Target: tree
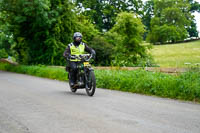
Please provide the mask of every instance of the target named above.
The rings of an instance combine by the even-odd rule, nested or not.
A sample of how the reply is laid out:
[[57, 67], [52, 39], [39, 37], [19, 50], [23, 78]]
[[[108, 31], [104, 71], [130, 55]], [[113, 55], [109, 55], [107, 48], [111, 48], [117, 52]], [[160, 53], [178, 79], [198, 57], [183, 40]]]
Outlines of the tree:
[[122, 12], [123, 11], [131, 11], [141, 15], [143, 13], [142, 11], [142, 7], [143, 5], [142, 0], [102, 0], [101, 1], [97, 0], [89, 0], [91, 1], [83, 0], [74, 0], [77, 7], [83, 15], [87, 16], [96, 26], [100, 31], [106, 30], [107, 31], [112, 28], [115, 23], [116, 18], [118, 13]]
[[15, 43], [13, 39], [13, 35], [9, 28], [10, 27], [9, 23], [4, 20], [9, 16], [5, 13], [7, 12], [1, 13], [0, 11], [0, 49], [4, 49], [6, 52], [7, 53], [10, 55], [13, 55], [14, 54], [12, 50], [11, 49], [14, 43]]
[[196, 25], [195, 21], [194, 19], [191, 23], [191, 25], [187, 28], [187, 32], [188, 32], [190, 37], [198, 37], [197, 24]]
[[148, 35], [147, 39], [152, 43], [157, 43], [176, 42], [181, 41], [188, 37], [188, 33], [186, 29], [186, 28], [190, 26], [192, 16], [190, 12], [189, 13], [190, 7], [189, 3], [184, 1], [185, 0], [167, 0], [169, 1], [161, 0], [155, 0], [154, 3], [154, 16], [151, 20], [151, 30]]
[[89, 20], [84, 16], [80, 14], [80, 15], [77, 16], [76, 27], [76, 29], [74, 30], [81, 32], [83, 35], [83, 41], [86, 43], [91, 43], [91, 41], [92, 41], [94, 37], [98, 36], [99, 32], [95, 27], [94, 24], [91, 23], [90, 20]]
[[146, 31], [144, 36], [145, 40], [148, 33], [150, 30], [150, 24], [152, 17], [153, 19], [154, 13], [154, 0], [148, 0], [150, 1], [146, 1], [144, 5], [143, 11], [144, 13], [142, 17], [142, 21], [145, 26], [146, 30]]
[[[191, 24], [188, 28], [187, 26], [187, 30], [191, 38], [192, 37], [198, 37], [198, 33], [196, 23], [194, 17], [193, 18]], [[191, 6], [190, 11], [191, 13], [198, 12], [200, 13], [200, 4], [197, 2], [193, 0], [189, 0], [189, 2]]]
[[8, 55], [5, 49], [3, 48], [4, 49], [0, 49], [0, 59], [3, 58], [7, 58], [8, 56]]
[[[183, 9], [182, 12], [185, 13], [185, 14], [186, 18], [189, 19], [190, 19], [190, 23], [187, 27], [186, 25], [186, 29], [189, 34], [188, 38], [189, 37], [197, 37], [198, 35], [198, 33], [195, 19], [191, 15], [191, 12], [192, 13], [198, 11], [196, 12], [200, 12], [200, 4], [197, 2], [193, 0], [183, 1], [181, 2], [180, 0], [176, 2], [180, 4], [179, 5], [178, 7], [179, 7]], [[142, 18], [143, 23], [146, 27], [146, 32], [144, 37], [146, 40], [146, 34], [148, 34], [150, 32], [151, 28], [150, 23], [153, 17], [154, 18], [156, 14], [155, 10], [154, 12], [155, 3], [158, 1], [156, 0], [149, 0], [145, 2], [143, 12], [144, 10], [144, 16]], [[185, 4], [187, 3], [187, 5], [189, 1], [189, 6], [187, 7], [189, 7], [188, 12], [186, 12], [184, 8], [182, 8], [180, 3]], [[189, 13], [190, 15], [187, 15], [186, 14], [188, 14], [189, 11]], [[159, 5], [162, 6], [164, 5]], [[167, 2], [166, 0], [165, 2]]]
[[194, 11], [200, 12], [200, 4], [196, 1], [192, 0], [188, 0], [191, 6], [190, 11], [191, 12], [196, 12]]
[[[0, 4], [1, 4], [0, 10], [2, 13], [6, 12], [9, 16], [5, 20], [11, 25], [10, 29], [13, 34], [13, 37], [16, 44], [14, 47], [18, 55], [18, 61], [25, 64], [35, 64], [39, 63], [46, 64], [59, 64], [59, 60], [55, 60], [58, 55], [62, 54], [58, 51], [63, 51], [64, 47], [63, 42], [66, 42], [70, 40], [69, 36], [73, 30], [71, 27], [73, 27], [73, 14], [70, 8], [70, 4], [66, 1], [61, 2], [61, 0], [49, 1], [51, 0], [17, 0], [19, 1], [12, 0], [8, 1], [2, 0]], [[63, 23], [63, 20], [66, 20], [68, 17], [68, 20]]]
[[73, 5], [67, 0], [12, 0], [8, 1], [6, 0], [2, 0], [0, 3], [1, 4], [0, 11], [3, 15], [7, 15], [4, 20], [9, 23], [10, 27], [7, 28], [12, 32], [13, 38], [16, 43], [14, 49], [17, 53], [19, 62], [25, 64], [48, 64], [61, 65], [65, 63], [65, 61], [62, 55], [67, 44], [71, 42], [74, 31], [82, 31], [84, 35], [89, 38], [84, 40], [90, 41], [94, 35], [98, 32], [91, 23], [84, 18], [78, 17], [76, 13], [73, 9]]
[[113, 50], [113, 45], [107, 41], [108, 40], [104, 37], [106, 36], [99, 36], [101, 35], [94, 37], [92, 41], [91, 40], [90, 45], [96, 52], [96, 56], [94, 64], [96, 65], [103, 66], [109, 66], [111, 65]]
[[116, 45], [114, 49], [115, 50], [114, 55], [115, 60], [113, 61], [113, 65], [126, 66], [132, 66], [138, 62], [141, 58], [145, 58], [147, 57], [146, 48], [145, 46], [139, 44], [141, 44], [143, 40], [144, 28], [144, 26], [141, 21], [141, 20], [136, 14], [132, 13], [122, 12], [117, 16], [116, 23], [110, 31], [112, 34], [117, 34], [121, 41], [117, 42], [116, 43], [115, 41]]

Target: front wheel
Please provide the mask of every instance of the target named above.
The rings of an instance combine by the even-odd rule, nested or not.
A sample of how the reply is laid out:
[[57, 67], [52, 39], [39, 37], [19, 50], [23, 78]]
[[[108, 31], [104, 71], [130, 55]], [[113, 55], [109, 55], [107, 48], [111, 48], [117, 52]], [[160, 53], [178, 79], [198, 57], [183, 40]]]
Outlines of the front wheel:
[[87, 83], [86, 92], [88, 96], [93, 96], [95, 92], [96, 86], [96, 81], [94, 73], [94, 71], [89, 71], [87, 75], [87, 78], [86, 85]]

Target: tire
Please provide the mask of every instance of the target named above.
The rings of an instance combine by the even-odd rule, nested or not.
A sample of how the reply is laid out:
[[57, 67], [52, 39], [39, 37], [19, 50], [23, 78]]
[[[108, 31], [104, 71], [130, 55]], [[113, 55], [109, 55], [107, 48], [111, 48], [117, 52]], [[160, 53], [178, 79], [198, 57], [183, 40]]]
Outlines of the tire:
[[77, 90], [76, 88], [72, 88], [70, 84], [70, 75], [68, 73], [69, 84], [71, 92], [75, 93]]
[[88, 84], [87, 82], [88, 86], [88, 88], [86, 88], [86, 92], [88, 96], [93, 96], [95, 92], [96, 86], [96, 81], [94, 73], [94, 71], [89, 71], [88, 78], [87, 76], [88, 80]]
[[72, 88], [70, 85], [71, 92], [75, 93], [77, 90], [78, 89]]

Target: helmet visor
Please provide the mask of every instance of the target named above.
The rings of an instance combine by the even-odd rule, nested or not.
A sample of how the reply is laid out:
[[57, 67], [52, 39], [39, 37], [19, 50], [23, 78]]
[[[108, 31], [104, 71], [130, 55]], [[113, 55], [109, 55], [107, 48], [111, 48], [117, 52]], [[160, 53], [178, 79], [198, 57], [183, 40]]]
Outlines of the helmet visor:
[[77, 42], [81, 42], [81, 38], [82, 40], [81, 36], [77, 36], [76, 38], [75, 36], [75, 41]]

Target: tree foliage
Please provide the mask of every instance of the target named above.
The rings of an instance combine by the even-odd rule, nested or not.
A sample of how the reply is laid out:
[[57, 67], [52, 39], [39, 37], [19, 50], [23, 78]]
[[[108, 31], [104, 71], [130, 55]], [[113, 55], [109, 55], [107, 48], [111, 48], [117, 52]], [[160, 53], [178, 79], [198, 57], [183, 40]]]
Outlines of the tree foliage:
[[147, 57], [146, 51], [146, 47], [141, 45], [141, 44], [143, 40], [144, 29], [144, 25], [142, 24], [141, 20], [136, 14], [132, 13], [122, 12], [117, 16], [116, 23], [113, 27], [110, 32], [113, 34], [117, 34], [118, 38], [122, 41], [116, 42], [115, 41], [116, 45], [114, 49], [115, 51], [114, 58], [116, 59], [113, 61], [113, 65], [126, 66], [132, 66], [137, 63], [140, 58], [143, 58]]
[[18, 61], [25, 64], [51, 64], [60, 65], [65, 63], [65, 59], [61, 58], [66, 45], [72, 41], [72, 36], [75, 31], [86, 31], [83, 33], [90, 41], [92, 38], [94, 33], [90, 32], [98, 32], [94, 28], [94, 26], [90, 24], [90, 22], [85, 19], [81, 19], [77, 17], [76, 13], [72, 10], [73, 8], [68, 0], [12, 0], [8, 1], [6, 0], [2, 0], [0, 4], [1, 4], [0, 12], [8, 16], [4, 19], [10, 24], [10, 29], [13, 35], [13, 38], [16, 43], [14, 49], [17, 53], [18, 57]]
[[[188, 28], [187, 26], [187, 30], [188, 32], [190, 37], [198, 37], [197, 25], [195, 19], [196, 18], [192, 18], [192, 21], [190, 26]], [[190, 11], [191, 13], [198, 12], [200, 13], [200, 4], [197, 2], [193, 0], [189, 0], [189, 2], [191, 6]]]
[[[151, 30], [151, 20], [154, 21], [153, 19], [156, 17], [160, 18], [159, 14], [163, 14], [163, 12], [164, 10], [168, 10], [168, 13], [170, 12], [169, 9], [172, 12], [177, 12], [178, 11], [174, 9], [179, 9], [180, 12], [181, 10], [181, 13], [176, 14], [178, 15], [179, 14], [181, 19], [181, 15], [182, 14], [186, 19], [190, 20], [190, 23], [183, 21], [182, 22], [182, 23], [186, 23], [186, 25], [184, 25], [188, 33], [186, 33], [187, 35], [187, 37], [198, 37], [198, 33], [196, 23], [194, 16], [191, 15], [192, 13], [197, 11], [198, 13], [200, 10], [200, 4], [197, 2], [193, 0], [169, 0], [165, 1], [153, 0], [149, 0], [145, 2], [144, 7], [144, 14], [142, 17], [143, 24], [146, 26], [146, 32], [144, 38], [146, 38], [146, 34], [148, 34]], [[151, 33], [153, 32], [155, 33], [159, 32], [160, 28], [159, 30], [157, 26]], [[156, 35], [152, 35], [153, 41], [154, 39]], [[176, 18], [174, 18], [176, 22], [181, 20], [176, 20]], [[173, 14], [171, 14], [172, 16], [170, 16], [171, 18], [173, 17]], [[167, 24], [169, 27], [169, 24], [165, 23], [163, 24]], [[162, 15], [162, 17], [166, 17], [163, 15]], [[162, 29], [163, 29], [163, 27], [159, 27]], [[168, 19], [169, 17], [170, 13], [168, 16]], [[157, 32], [154, 30], [158, 30]], [[156, 5], [156, 10], [155, 8]], [[165, 8], [169, 8], [167, 9]], [[178, 38], [180, 38], [179, 36]], [[149, 37], [148, 39], [150, 39]]]
[[3, 58], [7, 58], [8, 56], [8, 54], [5, 49], [0, 49], [0, 59]]
[[155, 15], [151, 20], [151, 30], [148, 36], [148, 40], [152, 43], [158, 43], [175, 42], [184, 40], [188, 35], [186, 28], [190, 26], [192, 16], [190, 12], [189, 13], [190, 7], [189, 3], [188, 3], [183, 0], [167, 0], [169, 1], [161, 0], [154, 0], [154, 15]]
[[144, 6], [142, 0], [89, 0], [36, 0], [0, 0], [0, 49], [4, 49], [2, 53], [17, 57], [19, 63], [30, 64], [64, 65], [65, 61], [62, 55], [66, 47], [72, 40], [73, 33], [77, 31], [83, 33], [83, 41], [96, 50], [97, 55], [95, 60], [97, 65], [109, 65], [132, 66], [143, 60], [145, 64], [147, 56], [146, 47], [140, 45], [144, 37], [146, 38], [146, 34], [148, 33], [148, 40], [153, 43], [162, 43], [175, 42], [183, 40], [189, 36], [197, 36], [198, 34], [195, 21], [191, 13], [196, 11], [200, 11], [200, 7], [199, 3], [192, 0], [148, 0]]
[[190, 10], [191, 12], [195, 12], [196, 11], [200, 13], [200, 3], [194, 0], [188, 0], [191, 6]]
[[112, 28], [115, 23], [116, 18], [118, 13], [122, 12], [123, 11], [131, 11], [141, 15], [142, 14], [143, 14], [142, 8], [143, 6], [142, 0], [102, 0], [89, 0], [91, 1], [85, 0], [73, 0], [76, 2], [74, 2], [79, 10], [93, 22], [100, 31], [106, 30], [107, 31]]
[[92, 41], [91, 40], [90, 45], [96, 52], [96, 57], [94, 63], [96, 65], [105, 66], [109, 66], [111, 65], [113, 50], [114, 46], [110, 43], [108, 41], [105, 35], [103, 36], [97, 35], [99, 36], [94, 37]]
[[94, 24], [91, 23], [90, 20], [88, 20], [85, 16], [81, 15], [78, 15], [77, 18], [76, 27], [76, 31], [78, 31], [82, 33], [83, 35], [83, 41], [86, 43], [90, 43], [93, 39], [95, 37], [99, 34], [101, 33], [95, 28]]
[[4, 49], [5, 51], [11, 55], [13, 54], [12, 49], [11, 51], [12, 45], [13, 44], [14, 44], [13, 38], [12, 34], [9, 29], [10, 26], [8, 22], [4, 21], [7, 16], [8, 15], [0, 12], [0, 49]]
[[145, 2], [143, 11], [144, 11], [142, 18], [142, 21], [145, 26], [146, 30], [145, 38], [146, 38], [146, 34], [150, 31], [150, 24], [151, 20], [154, 15], [154, 0], [150, 0]]

